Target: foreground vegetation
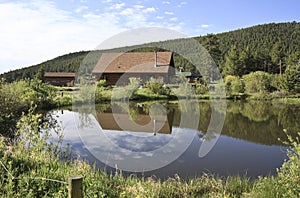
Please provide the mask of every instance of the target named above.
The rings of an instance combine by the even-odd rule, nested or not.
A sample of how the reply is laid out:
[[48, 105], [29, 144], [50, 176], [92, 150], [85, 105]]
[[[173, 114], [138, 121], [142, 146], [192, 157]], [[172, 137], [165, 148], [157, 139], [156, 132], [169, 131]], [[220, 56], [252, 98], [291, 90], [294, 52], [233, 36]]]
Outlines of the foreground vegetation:
[[90, 197], [273, 197], [300, 197], [300, 143], [298, 137], [295, 141], [289, 135], [289, 140], [286, 144], [290, 145], [291, 149], [288, 153], [289, 158], [278, 171], [278, 176], [262, 177], [255, 180], [235, 176], [222, 178], [204, 174], [198, 178], [192, 179], [185, 181], [176, 176], [165, 181], [161, 181], [153, 178], [138, 178], [134, 176], [124, 177], [120, 170], [114, 173], [108, 174], [104, 171], [100, 171], [83, 161], [77, 160], [67, 160], [70, 156], [70, 150], [62, 145], [60, 141], [56, 143], [47, 141], [51, 136], [60, 138], [60, 133], [58, 127], [55, 133], [45, 133], [44, 129], [50, 127], [44, 124], [42, 128], [39, 122], [41, 115], [35, 114], [31, 109], [27, 115], [23, 115], [17, 125], [17, 132], [18, 136], [17, 143], [6, 138], [0, 136], [0, 158], [1, 164], [0, 172], [2, 176], [0, 180], [1, 187], [0, 192], [0, 196], [5, 197], [67, 197], [67, 182], [69, 175], [80, 175], [84, 176], [83, 189], [85, 196]]

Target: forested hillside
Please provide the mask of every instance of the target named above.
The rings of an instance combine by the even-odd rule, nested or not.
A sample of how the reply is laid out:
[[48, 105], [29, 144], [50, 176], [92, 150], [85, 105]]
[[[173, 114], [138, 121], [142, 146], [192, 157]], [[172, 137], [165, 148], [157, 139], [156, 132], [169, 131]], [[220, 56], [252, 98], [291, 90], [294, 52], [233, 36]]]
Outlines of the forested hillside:
[[206, 43], [214, 43], [213, 48], [221, 50], [219, 54], [215, 55], [211, 53], [214, 57], [214, 59], [218, 64], [225, 74], [229, 74], [241, 76], [250, 72], [259, 70], [271, 73], [280, 73], [280, 65], [281, 67], [281, 72], [284, 72], [287, 65], [293, 64], [297, 63], [300, 57], [300, 23], [293, 22], [291, 23], [274, 23], [255, 26], [225, 33], [196, 38], [210, 51], [211, 46], [206, 46]]
[[[229, 75], [242, 76], [253, 71], [263, 71], [274, 74], [277, 73], [284, 73], [288, 65], [295, 65], [298, 61], [300, 57], [300, 23], [294, 22], [288, 23], [275, 23], [260, 25], [219, 34], [210, 34], [205, 36], [195, 37], [209, 52], [220, 69], [223, 75]], [[37, 65], [4, 73], [0, 77], [4, 77], [9, 82], [26, 78], [32, 78], [41, 68], [45, 71], [55, 71], [76, 72], [79, 67], [81, 62], [88, 53], [88, 51], [82, 51], [61, 56]], [[174, 59], [176, 67], [181, 67], [186, 71], [196, 72], [194, 67], [186, 60], [180, 56], [176, 55]]]

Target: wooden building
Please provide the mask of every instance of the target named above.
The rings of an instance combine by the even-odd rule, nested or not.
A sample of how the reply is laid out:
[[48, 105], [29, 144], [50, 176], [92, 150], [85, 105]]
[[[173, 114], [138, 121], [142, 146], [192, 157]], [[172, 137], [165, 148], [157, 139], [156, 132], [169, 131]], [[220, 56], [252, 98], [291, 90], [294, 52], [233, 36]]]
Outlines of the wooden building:
[[47, 83], [57, 86], [74, 86], [75, 78], [75, 73], [63, 72], [45, 72], [44, 75], [44, 81]]
[[152, 77], [160, 79], [167, 84], [175, 74], [175, 70], [173, 56], [173, 52], [128, 52], [126, 53], [103, 53], [95, 67], [92, 72], [97, 80], [105, 79], [108, 85], [126, 85], [131, 77], [141, 78], [144, 82], [148, 80]]
[[185, 78], [189, 83], [195, 83], [199, 82], [199, 80], [203, 77], [199, 74], [198, 74], [190, 72], [180, 72], [176, 73], [176, 76], [180, 77], [181, 76]]

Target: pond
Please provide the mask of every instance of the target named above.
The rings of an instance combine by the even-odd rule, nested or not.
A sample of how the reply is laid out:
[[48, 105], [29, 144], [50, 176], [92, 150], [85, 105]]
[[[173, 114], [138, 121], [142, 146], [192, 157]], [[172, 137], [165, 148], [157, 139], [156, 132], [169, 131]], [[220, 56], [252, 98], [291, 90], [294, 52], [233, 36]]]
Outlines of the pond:
[[[290, 134], [295, 135], [300, 129], [300, 105], [291, 105], [259, 101], [244, 102], [240, 101], [227, 101], [227, 106], [225, 119], [221, 134], [207, 133], [214, 108], [206, 101], [197, 102], [200, 118], [196, 128], [189, 128], [189, 124], [184, 125], [182, 120], [192, 120], [196, 118], [193, 112], [184, 112], [184, 108], [178, 104], [165, 102], [155, 103], [145, 103], [139, 102], [104, 104], [93, 106], [83, 106], [51, 111], [52, 116], [62, 123], [64, 136], [64, 143], [71, 145], [73, 152], [90, 163], [95, 164], [100, 168], [109, 172], [122, 169], [124, 174], [135, 174], [139, 176], [153, 176], [164, 179], [178, 174], [181, 178], [193, 178], [205, 173], [221, 176], [238, 175], [254, 178], [260, 176], [275, 175], [277, 170], [287, 158], [286, 152], [287, 148], [282, 142], [287, 139], [283, 129], [287, 130]], [[215, 143], [208, 153], [201, 156], [199, 150], [203, 142], [215, 142]]]

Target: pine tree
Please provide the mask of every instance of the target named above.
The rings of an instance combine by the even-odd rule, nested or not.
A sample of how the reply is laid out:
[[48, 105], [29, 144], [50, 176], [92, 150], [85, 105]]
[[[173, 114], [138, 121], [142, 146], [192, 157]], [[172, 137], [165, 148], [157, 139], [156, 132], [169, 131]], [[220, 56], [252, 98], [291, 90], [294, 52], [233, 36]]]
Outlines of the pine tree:
[[278, 73], [282, 74], [283, 72], [283, 59], [284, 55], [282, 49], [282, 44], [281, 44], [278, 42], [276, 42], [273, 47], [270, 53], [271, 59], [273, 63], [274, 66], [273, 71], [274, 73]]
[[239, 74], [240, 76], [246, 74], [251, 73], [249, 72], [253, 71], [255, 70], [251, 68], [254, 66], [253, 55], [252, 55], [249, 47], [247, 45], [242, 51], [240, 54], [239, 59], [240, 68], [239, 69]]
[[44, 74], [45, 72], [43, 68], [41, 67], [37, 70], [39, 71], [35, 74], [35, 78], [36, 78], [42, 81], [43, 83], [44, 81]]
[[213, 34], [208, 34], [208, 35], [204, 37], [204, 41], [202, 42], [201, 43], [205, 49], [206, 49], [213, 59], [216, 64], [219, 65], [220, 63], [221, 56], [221, 52], [219, 44], [219, 41], [217, 36]]
[[226, 56], [225, 57], [225, 62], [222, 73], [224, 76], [229, 75], [231, 75], [242, 76], [240, 59], [239, 58], [239, 53], [236, 46], [237, 45], [233, 45], [230, 49]]
[[286, 68], [285, 79], [286, 86], [288, 91], [296, 93], [300, 93], [300, 60], [297, 64], [293, 65], [289, 65], [287, 69]]

